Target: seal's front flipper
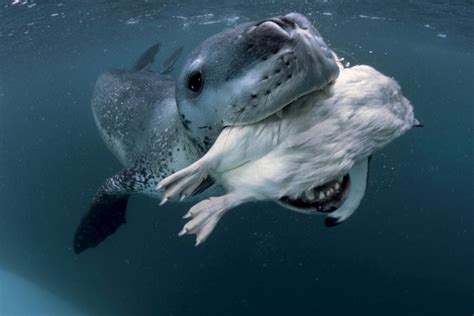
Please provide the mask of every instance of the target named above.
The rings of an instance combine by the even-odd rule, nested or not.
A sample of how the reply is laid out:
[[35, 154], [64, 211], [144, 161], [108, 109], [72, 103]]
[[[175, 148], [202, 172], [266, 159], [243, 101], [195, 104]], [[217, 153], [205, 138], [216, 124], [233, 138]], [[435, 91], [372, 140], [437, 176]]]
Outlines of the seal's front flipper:
[[178, 48], [164, 61], [162, 65], [162, 69], [160, 72], [160, 74], [166, 75], [170, 73], [175, 65], [177, 61], [181, 55], [183, 50], [183, 46], [181, 46]]
[[154, 63], [155, 55], [159, 52], [160, 48], [160, 43], [157, 43], [152, 46], [148, 48], [145, 52], [144, 51], [136, 61], [132, 69], [132, 70], [136, 71], [140, 71], [144, 69], [148, 66]]
[[335, 211], [331, 213], [327, 216], [325, 220], [325, 224], [328, 228], [339, 224], [345, 221], [353, 214], [360, 204], [361, 201], [365, 194], [368, 178], [368, 174], [370, 157], [363, 160], [354, 165], [354, 167], [350, 170], [349, 174], [350, 178], [350, 186], [348, 195], [343, 204]]
[[73, 244], [74, 252], [78, 254], [91, 247], [95, 247], [109, 236], [115, 233], [120, 226], [126, 223], [126, 212], [128, 200], [131, 194], [154, 189], [159, 180], [150, 170], [135, 167], [124, 170], [107, 180], [100, 188], [95, 195], [88, 211], [82, 219], [75, 233]]

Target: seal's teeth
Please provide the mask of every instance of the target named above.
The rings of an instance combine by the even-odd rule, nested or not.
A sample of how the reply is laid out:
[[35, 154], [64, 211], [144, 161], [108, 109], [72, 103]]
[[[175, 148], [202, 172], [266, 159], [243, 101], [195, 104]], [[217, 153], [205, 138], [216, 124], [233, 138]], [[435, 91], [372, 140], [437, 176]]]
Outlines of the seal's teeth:
[[305, 195], [307, 199], [311, 201], [315, 199], [315, 195], [313, 190], [311, 189], [306, 191], [305, 190]]
[[325, 193], [321, 191], [319, 194], [318, 198], [321, 200], [325, 198]]
[[335, 183], [334, 188], [337, 190], [339, 190], [340, 187], [339, 183]]

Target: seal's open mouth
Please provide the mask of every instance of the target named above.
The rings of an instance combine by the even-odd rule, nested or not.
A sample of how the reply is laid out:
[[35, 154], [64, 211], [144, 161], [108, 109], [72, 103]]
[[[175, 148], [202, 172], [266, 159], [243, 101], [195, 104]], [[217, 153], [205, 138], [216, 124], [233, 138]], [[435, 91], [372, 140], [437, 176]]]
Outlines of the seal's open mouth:
[[334, 211], [342, 205], [348, 194], [351, 182], [348, 174], [342, 177], [306, 191], [301, 196], [296, 199], [292, 199], [288, 197], [282, 197], [279, 201], [287, 207], [300, 212], [313, 214], [316, 213], [329, 213]]

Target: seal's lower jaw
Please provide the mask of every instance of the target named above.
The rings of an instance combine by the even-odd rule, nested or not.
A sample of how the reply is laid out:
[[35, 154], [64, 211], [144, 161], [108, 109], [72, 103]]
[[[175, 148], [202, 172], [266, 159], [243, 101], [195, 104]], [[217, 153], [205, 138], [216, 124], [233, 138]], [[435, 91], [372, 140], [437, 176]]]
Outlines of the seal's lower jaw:
[[350, 175], [346, 175], [342, 177], [306, 191], [299, 198], [293, 199], [285, 196], [278, 201], [286, 207], [299, 212], [308, 214], [325, 213], [329, 213], [334, 211], [342, 205], [347, 197], [350, 187]]

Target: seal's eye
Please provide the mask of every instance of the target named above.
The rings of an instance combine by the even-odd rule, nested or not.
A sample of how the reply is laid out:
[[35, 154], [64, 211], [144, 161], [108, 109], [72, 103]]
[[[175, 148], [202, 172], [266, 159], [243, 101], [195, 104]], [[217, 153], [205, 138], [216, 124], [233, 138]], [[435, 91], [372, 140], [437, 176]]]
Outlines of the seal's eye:
[[198, 72], [193, 72], [188, 78], [187, 85], [188, 89], [196, 93], [200, 92], [202, 88], [203, 82], [203, 80], [201, 72], [197, 71]]

